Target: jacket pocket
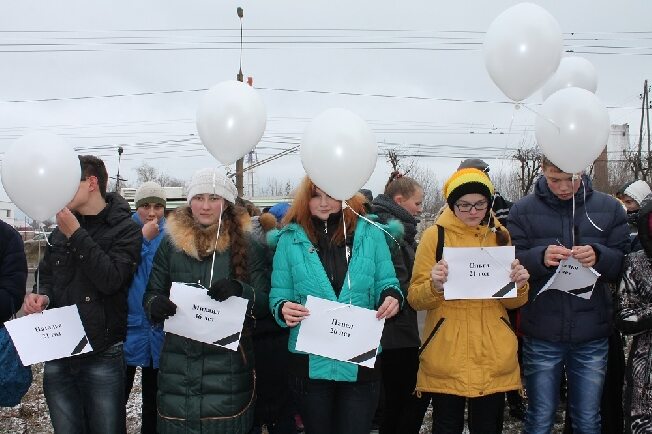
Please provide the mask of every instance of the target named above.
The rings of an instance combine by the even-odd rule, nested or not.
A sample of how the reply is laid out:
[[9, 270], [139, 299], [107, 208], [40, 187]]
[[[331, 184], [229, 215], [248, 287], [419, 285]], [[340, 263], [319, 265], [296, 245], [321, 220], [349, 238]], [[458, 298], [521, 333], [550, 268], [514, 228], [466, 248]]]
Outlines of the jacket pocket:
[[503, 316], [499, 316], [500, 319], [507, 327], [513, 334], [515, 334], [514, 330], [511, 325], [509, 321], [505, 318]]

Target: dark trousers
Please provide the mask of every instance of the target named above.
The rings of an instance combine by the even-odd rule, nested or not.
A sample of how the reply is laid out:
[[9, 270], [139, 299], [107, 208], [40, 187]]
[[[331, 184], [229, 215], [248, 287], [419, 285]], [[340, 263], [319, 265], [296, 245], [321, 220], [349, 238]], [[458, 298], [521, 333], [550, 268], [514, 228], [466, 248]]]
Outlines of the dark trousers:
[[97, 434], [118, 434], [126, 432], [126, 415], [124, 401], [124, 387], [125, 365], [122, 344], [117, 344], [103, 351], [81, 358], [66, 358], [45, 362], [43, 384], [44, 393], [50, 413], [50, 418], [55, 433], [70, 434], [92, 433]]
[[469, 433], [474, 434], [501, 434], [503, 429], [503, 414], [505, 402], [505, 393], [497, 393], [475, 398], [467, 398], [455, 395], [432, 393], [431, 396], [433, 408], [433, 417], [432, 434], [459, 434], [463, 432], [464, 426], [464, 418], [466, 402], [469, 402], [468, 417]]
[[294, 417], [294, 406], [289, 389], [288, 376], [288, 333], [272, 333], [254, 337], [255, 362], [256, 370], [256, 401], [254, 425], [250, 434], [257, 434], [262, 432], [262, 426], [265, 425], [269, 434], [292, 434], [296, 433]]
[[385, 350], [380, 354], [382, 373], [382, 379], [385, 392], [385, 406], [382, 421], [380, 427], [380, 434], [399, 434], [418, 433], [422, 424], [425, 410], [420, 399], [414, 395], [417, 373], [419, 365], [418, 348], [403, 348], [401, 349]]
[[372, 420], [379, 393], [379, 381], [357, 382], [352, 382], [321, 380], [315, 380], [297, 377], [292, 377], [290, 381], [292, 392], [297, 402], [299, 413], [303, 420], [306, 434], [369, 434]]
[[[157, 393], [157, 381], [158, 369], [151, 367], [141, 367], [141, 374], [142, 404], [142, 417], [141, 434], [156, 434], [157, 412], [157, 403], [156, 399]], [[136, 366], [126, 366], [125, 396], [127, 401], [133, 386], [136, 370]]]

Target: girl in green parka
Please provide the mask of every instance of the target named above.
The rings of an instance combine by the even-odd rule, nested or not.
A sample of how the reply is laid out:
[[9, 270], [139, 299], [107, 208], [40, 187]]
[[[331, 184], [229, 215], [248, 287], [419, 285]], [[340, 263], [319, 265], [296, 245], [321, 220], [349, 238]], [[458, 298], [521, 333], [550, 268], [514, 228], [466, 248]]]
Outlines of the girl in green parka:
[[[377, 318], [389, 318], [398, 313], [402, 299], [385, 235], [381, 230], [357, 215], [364, 214], [364, 200], [360, 194], [346, 201], [350, 208], [342, 210], [342, 202], [331, 198], [306, 177], [298, 188], [294, 200], [283, 221], [286, 225], [282, 230], [268, 236], [270, 243], [277, 245], [273, 263], [270, 309], [281, 327], [290, 327], [290, 385], [304, 423], [307, 434], [333, 433], [368, 434], [379, 393], [379, 370], [301, 352], [295, 349], [301, 321], [310, 314], [304, 305], [308, 295], [328, 300], [348, 303], [377, 311]], [[349, 262], [346, 258], [347, 250], [351, 252]]]
[[157, 251], [143, 302], [145, 309], [153, 323], [159, 323], [176, 313], [176, 305], [168, 299], [172, 282], [200, 283], [207, 288], [208, 295], [221, 302], [233, 295], [250, 300], [238, 351], [233, 351], [217, 346], [203, 343], [170, 333], [166, 334], [160, 361], [158, 381], [158, 433], [222, 433], [227, 434], [248, 433], [252, 426], [255, 394], [254, 354], [251, 338], [252, 320], [268, 313], [269, 272], [262, 247], [247, 234], [250, 223], [249, 216], [243, 208], [234, 205], [236, 190], [231, 181], [213, 169], [203, 169], [194, 174], [189, 187], [188, 198], [189, 206], [177, 208], [167, 219], [167, 236]]

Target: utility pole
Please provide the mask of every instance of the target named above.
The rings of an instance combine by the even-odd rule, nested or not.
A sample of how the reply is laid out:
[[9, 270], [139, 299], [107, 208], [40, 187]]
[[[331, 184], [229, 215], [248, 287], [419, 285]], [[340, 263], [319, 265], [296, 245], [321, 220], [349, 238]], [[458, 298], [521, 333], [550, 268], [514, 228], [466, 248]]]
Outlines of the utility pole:
[[122, 155], [124, 151], [123, 147], [119, 146], [118, 149], [118, 166], [116, 175], [115, 179], [116, 179], [115, 189], [114, 191], [118, 193], [120, 192], [120, 185], [121, 181], [127, 181], [127, 179], [124, 179], [120, 177], [120, 173], [121, 155]]
[[[641, 114], [641, 119], [639, 131], [639, 141], [637, 151], [637, 158], [634, 165], [635, 175], [635, 179], [639, 179], [639, 175], [641, 175], [643, 180], [648, 181], [650, 176], [650, 171], [652, 164], [650, 129], [649, 110], [650, 106], [649, 99], [649, 92], [648, 81], [645, 79], [643, 92], [640, 96], [642, 101]], [[643, 141], [643, 134], [646, 116], [647, 118], [647, 154], [645, 159], [647, 167], [643, 168], [643, 159], [642, 155]]]
[[[236, 187], [238, 196], [241, 197], [243, 196], [244, 184], [244, 176], [243, 172], [244, 166], [244, 156], [236, 161]], [[242, 56], [243, 34], [243, 11], [242, 7], [237, 7], [237, 14], [240, 20], [240, 62], [239, 69], [238, 73], [236, 77], [238, 81], [243, 82], [242, 63]]]

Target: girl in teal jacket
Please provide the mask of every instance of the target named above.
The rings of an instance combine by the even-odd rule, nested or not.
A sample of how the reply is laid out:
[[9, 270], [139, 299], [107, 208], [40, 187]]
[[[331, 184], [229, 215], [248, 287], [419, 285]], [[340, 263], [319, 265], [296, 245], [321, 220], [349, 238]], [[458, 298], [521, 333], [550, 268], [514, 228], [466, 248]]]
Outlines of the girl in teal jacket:
[[[276, 244], [272, 276], [272, 287], [270, 295], [270, 307], [277, 322], [283, 327], [291, 327], [289, 343], [291, 387], [304, 422], [307, 434], [332, 433], [369, 433], [379, 391], [379, 374], [377, 370], [298, 351], [295, 349], [301, 321], [310, 314], [304, 306], [308, 295], [332, 301], [338, 301], [369, 309], [377, 309], [377, 318], [390, 318], [399, 311], [402, 298], [384, 232], [358, 216], [353, 211], [364, 215], [363, 199], [359, 194], [347, 201], [350, 208], [342, 210], [342, 202], [333, 199], [316, 186], [306, 177], [298, 188], [292, 206], [284, 217], [285, 228], [269, 235], [270, 244]], [[346, 256], [347, 251], [351, 252], [348, 263]], [[344, 237], [344, 225], [348, 233]]]

